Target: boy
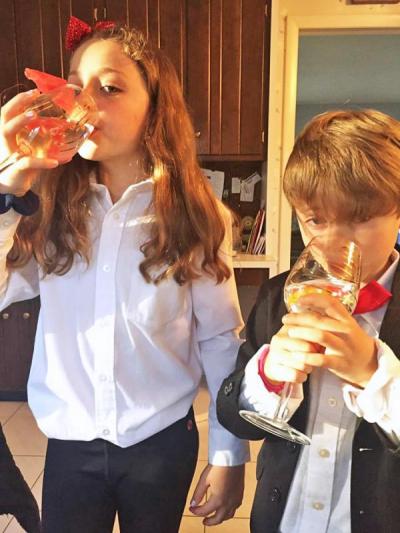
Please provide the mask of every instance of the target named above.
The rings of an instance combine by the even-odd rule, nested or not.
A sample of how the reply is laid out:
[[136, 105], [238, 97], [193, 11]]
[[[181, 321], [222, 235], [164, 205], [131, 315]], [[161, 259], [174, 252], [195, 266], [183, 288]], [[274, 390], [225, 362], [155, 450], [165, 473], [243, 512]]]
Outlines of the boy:
[[[223, 382], [218, 397], [218, 415], [221, 423], [234, 434], [245, 439], [265, 439], [257, 461], [257, 488], [251, 516], [251, 532], [256, 533], [351, 533], [396, 533], [400, 526], [400, 355], [400, 280], [399, 253], [394, 249], [400, 224], [400, 124], [390, 117], [373, 110], [329, 112], [315, 117], [305, 128], [297, 140], [285, 170], [283, 189], [296, 213], [305, 245], [315, 236], [341, 235], [358, 243], [362, 254], [362, 291], [355, 314], [351, 316], [340, 302], [331, 296], [318, 294], [304, 296], [300, 302], [310, 311], [287, 314], [283, 300], [283, 288], [287, 272], [263, 283], [247, 325], [247, 340], [240, 348], [236, 371]], [[311, 436], [311, 445], [304, 447], [266, 433], [241, 419], [239, 409], [252, 409], [272, 416], [284, 381], [294, 382], [294, 392], [289, 404], [290, 424]]]

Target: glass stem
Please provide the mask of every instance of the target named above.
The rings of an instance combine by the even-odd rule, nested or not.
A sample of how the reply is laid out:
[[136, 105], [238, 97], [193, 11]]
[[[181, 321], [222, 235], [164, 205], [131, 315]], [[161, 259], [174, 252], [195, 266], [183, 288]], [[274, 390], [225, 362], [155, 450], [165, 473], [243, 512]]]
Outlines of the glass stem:
[[283, 388], [280, 396], [280, 400], [277, 406], [276, 410], [274, 414], [274, 420], [285, 421], [288, 403], [291, 397], [292, 392], [293, 388], [293, 383], [289, 382], [286, 382]]

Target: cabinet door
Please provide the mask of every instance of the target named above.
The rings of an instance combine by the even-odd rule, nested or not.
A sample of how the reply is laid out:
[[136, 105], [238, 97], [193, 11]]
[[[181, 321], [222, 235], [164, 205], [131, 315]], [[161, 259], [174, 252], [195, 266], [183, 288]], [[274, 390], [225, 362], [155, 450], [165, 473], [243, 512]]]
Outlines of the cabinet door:
[[125, 23], [140, 30], [153, 45], [164, 50], [175, 66], [179, 78], [182, 83], [183, 77], [183, 31], [184, 27], [183, 22], [184, 4], [183, 0], [108, 0], [104, 0], [106, 7], [106, 18], [112, 20]]
[[0, 400], [22, 400], [26, 399], [26, 386], [31, 364], [32, 354], [40, 303], [39, 297], [14, 304], [0, 312], [0, 345], [1, 349], [0, 366]]
[[198, 151], [200, 155], [263, 159], [264, 100], [265, 52], [265, 0], [205, 0], [201, 2], [186, 0], [186, 97], [193, 119], [198, 138]]

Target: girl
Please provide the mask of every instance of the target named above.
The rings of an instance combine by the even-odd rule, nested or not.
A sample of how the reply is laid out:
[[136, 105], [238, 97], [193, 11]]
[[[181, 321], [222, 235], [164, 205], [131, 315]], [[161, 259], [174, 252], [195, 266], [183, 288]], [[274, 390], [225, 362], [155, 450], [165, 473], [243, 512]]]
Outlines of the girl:
[[[68, 45], [75, 50], [71, 59], [69, 81], [79, 85], [95, 99], [100, 114], [94, 133], [68, 165], [44, 172], [59, 165], [54, 160], [23, 157], [0, 175], [0, 194], [29, 195], [33, 187], [40, 199], [39, 209], [31, 216], [19, 216], [20, 198], [0, 217], [1, 307], [41, 294], [41, 309], [28, 388], [28, 401], [40, 428], [49, 438], [44, 477], [42, 513], [44, 532], [111, 532], [117, 511], [122, 532], [167, 533], [177, 532], [197, 458], [198, 438], [191, 407], [204, 371], [211, 395], [210, 414], [209, 464], [202, 474], [192, 499], [193, 512], [206, 518], [204, 524], [214, 525], [233, 515], [243, 496], [243, 464], [247, 459], [247, 447], [220, 426], [215, 417], [215, 395], [223, 376], [232, 369], [239, 344], [237, 332], [242, 325], [231, 267], [229, 221], [222, 207], [218, 205], [196, 162], [194, 135], [174, 69], [159, 50], [151, 50], [139, 32], [110, 24], [105, 28], [92, 30], [83, 38], [72, 28]], [[9, 153], [15, 150], [15, 134], [29, 119], [20, 110], [36, 95], [27, 93], [17, 96], [2, 109], [2, 143]], [[199, 505], [208, 488], [210, 497], [205, 505]]]

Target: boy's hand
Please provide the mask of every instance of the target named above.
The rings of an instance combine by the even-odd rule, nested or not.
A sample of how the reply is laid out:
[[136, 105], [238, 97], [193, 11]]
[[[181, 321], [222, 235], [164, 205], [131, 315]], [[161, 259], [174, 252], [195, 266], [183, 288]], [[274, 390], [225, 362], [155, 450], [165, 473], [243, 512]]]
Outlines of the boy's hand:
[[319, 345], [309, 341], [288, 335], [289, 326], [284, 325], [277, 334], [272, 337], [269, 352], [265, 362], [264, 373], [269, 380], [273, 383], [286, 382], [303, 383], [307, 378], [314, 366], [319, 366], [322, 360], [322, 356], [320, 352], [323, 349]]
[[313, 354], [304, 354], [304, 365], [316, 366], [328, 368], [332, 372], [346, 381], [360, 387], [364, 388], [371, 378], [373, 374], [377, 369], [376, 345], [374, 339], [366, 334], [338, 299], [328, 295], [318, 294], [303, 296], [299, 302], [303, 307], [313, 310], [299, 313], [290, 313], [283, 318], [288, 337], [294, 340], [312, 343], [322, 346], [324, 353], [317, 356]]
[[[234, 516], [236, 510], [242, 503], [244, 487], [244, 465], [232, 466], [214, 466], [209, 464], [203, 471], [198, 482], [194, 492], [190, 509], [193, 514], [197, 516], [204, 517], [203, 523], [208, 526], [216, 525]], [[208, 489], [210, 494], [206, 503], [199, 505], [205, 496]]]

